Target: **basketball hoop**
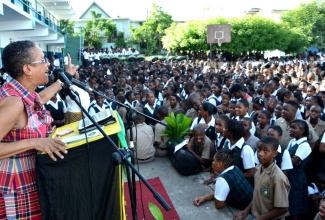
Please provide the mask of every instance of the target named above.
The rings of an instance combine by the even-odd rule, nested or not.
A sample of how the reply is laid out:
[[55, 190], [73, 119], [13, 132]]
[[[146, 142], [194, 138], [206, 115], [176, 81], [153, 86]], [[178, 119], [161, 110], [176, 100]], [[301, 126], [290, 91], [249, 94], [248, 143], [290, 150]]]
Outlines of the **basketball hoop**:
[[216, 25], [208, 25], [207, 28], [207, 43], [212, 44], [218, 44], [219, 47], [221, 47], [221, 44], [224, 43], [230, 43], [231, 41], [231, 28], [229, 24], [220, 24]]

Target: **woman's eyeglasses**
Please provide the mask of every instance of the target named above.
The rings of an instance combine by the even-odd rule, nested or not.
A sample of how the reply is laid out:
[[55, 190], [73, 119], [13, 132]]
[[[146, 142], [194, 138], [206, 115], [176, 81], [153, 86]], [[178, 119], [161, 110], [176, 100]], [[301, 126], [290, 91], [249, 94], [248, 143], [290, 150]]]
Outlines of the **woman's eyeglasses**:
[[32, 62], [30, 64], [44, 63], [48, 63], [48, 59], [47, 58], [43, 58], [43, 59]]

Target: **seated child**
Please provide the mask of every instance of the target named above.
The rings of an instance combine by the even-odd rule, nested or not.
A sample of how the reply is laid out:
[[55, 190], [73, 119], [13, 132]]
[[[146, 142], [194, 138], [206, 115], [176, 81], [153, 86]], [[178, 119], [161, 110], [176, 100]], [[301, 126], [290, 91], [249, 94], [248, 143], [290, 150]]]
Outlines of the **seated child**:
[[239, 168], [233, 165], [233, 151], [226, 149], [222, 149], [215, 154], [213, 162], [212, 167], [215, 172], [220, 173], [220, 175], [216, 178], [215, 191], [202, 197], [198, 197], [193, 200], [194, 205], [198, 206], [202, 204], [203, 202], [211, 200], [215, 200], [215, 207], [218, 209], [224, 208], [227, 204], [231, 206], [238, 209], [243, 209], [251, 202], [253, 193], [253, 189], [243, 175]]
[[[163, 137], [159, 135], [163, 133], [164, 133], [166, 128], [167, 127], [159, 123], [158, 122], [155, 126], [155, 136], [154, 141], [155, 139], [154, 146], [156, 150], [155, 155], [155, 156], [160, 157], [167, 156], [168, 154], [168, 148], [167, 143], [169, 139], [169, 137]], [[165, 119], [164, 118], [168, 116], [168, 108], [164, 106], [160, 106], [157, 110], [157, 119], [165, 123], [166, 123]]]
[[206, 171], [210, 169], [213, 160], [213, 156], [215, 152], [213, 142], [205, 135], [205, 131], [204, 127], [200, 124], [198, 124], [194, 126], [193, 131], [193, 136], [190, 140], [188, 144], [186, 145], [187, 149], [199, 162], [204, 168], [202, 169]]
[[88, 111], [88, 112], [91, 116], [96, 114], [97, 113], [98, 113], [105, 110], [105, 109], [109, 109], [110, 107], [105, 101], [104, 103], [104, 98], [101, 96], [95, 93], [94, 95], [95, 99], [95, 103], [93, 103], [93, 104], [89, 106]]
[[65, 123], [65, 114], [67, 111], [66, 105], [64, 101], [60, 98], [59, 94], [56, 93], [44, 106], [45, 106], [46, 110], [50, 111], [50, 113], [53, 119], [53, 121], [52, 125], [54, 125], [57, 127], [63, 126]]
[[150, 118], [158, 119], [156, 117], [156, 112], [159, 106], [155, 101], [156, 99], [155, 95], [153, 91], [148, 91], [147, 95], [146, 93], [146, 98], [147, 104], [144, 105], [143, 109], [143, 113], [151, 118], [146, 117], [145, 121], [146, 123], [147, 124], [152, 126], [156, 124], [156, 123], [157, 122]]
[[289, 203], [288, 197], [289, 195], [290, 185], [288, 179], [276, 164], [274, 158], [277, 154], [277, 150], [279, 145], [279, 141], [273, 137], [268, 136], [263, 138], [262, 138], [258, 145], [257, 151], [258, 153], [258, 158], [261, 164], [256, 166], [256, 171], [254, 177], [255, 184], [254, 185], [254, 190], [253, 199], [251, 203], [244, 210], [239, 212], [234, 215], [234, 219], [245, 219], [250, 211], [255, 218], [268, 219], [278, 219], [289, 215], [288, 211]]
[[[132, 139], [135, 143], [135, 148], [134, 157], [136, 162], [139, 163], [145, 163], [150, 162], [154, 159], [155, 149], [153, 145], [154, 141], [154, 135], [153, 128], [145, 123], [145, 117], [139, 114], [138, 113], [135, 121], [136, 127], [132, 127]], [[127, 140], [129, 144], [131, 139], [131, 137], [129, 129], [127, 132]], [[142, 112], [142, 108], [138, 107], [135, 107], [135, 110]]]

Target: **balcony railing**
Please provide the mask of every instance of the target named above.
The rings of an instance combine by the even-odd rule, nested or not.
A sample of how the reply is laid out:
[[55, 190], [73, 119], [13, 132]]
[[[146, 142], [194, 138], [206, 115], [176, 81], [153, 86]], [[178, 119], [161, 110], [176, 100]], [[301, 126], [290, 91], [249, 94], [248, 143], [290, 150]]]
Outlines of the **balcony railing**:
[[32, 1], [35, 3], [35, 7], [33, 6], [32, 5], [30, 1], [26, 0], [8, 0], [12, 3], [20, 8], [27, 13], [32, 15], [32, 16], [40, 21], [46, 25], [51, 29], [54, 31], [59, 33], [60, 31], [60, 22], [47, 10], [41, 4], [35, 0], [36, 1]]

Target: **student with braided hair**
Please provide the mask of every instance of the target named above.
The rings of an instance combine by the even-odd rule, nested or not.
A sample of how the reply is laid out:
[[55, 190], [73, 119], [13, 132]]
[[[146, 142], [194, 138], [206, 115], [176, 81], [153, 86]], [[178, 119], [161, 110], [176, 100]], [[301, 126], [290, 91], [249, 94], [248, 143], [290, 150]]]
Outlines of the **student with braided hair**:
[[252, 200], [253, 190], [248, 181], [244, 177], [242, 173], [237, 166], [234, 166], [234, 152], [230, 150], [226, 149], [222, 149], [216, 153], [213, 160], [212, 167], [214, 171], [221, 174], [216, 178], [215, 191], [202, 197], [198, 197], [193, 200], [194, 205], [198, 206], [202, 204], [203, 202], [213, 200], [215, 201], [215, 207], [218, 209], [224, 208], [227, 204], [231, 206], [238, 209], [244, 209], [250, 202]]
[[254, 175], [255, 164], [254, 161], [254, 153], [252, 149], [249, 145], [245, 143], [244, 138], [244, 128], [241, 122], [234, 119], [231, 119], [227, 121], [227, 122], [223, 135], [230, 140], [230, 150], [234, 151], [234, 165], [236, 165], [243, 173], [245, 178], [248, 179], [252, 178]]

